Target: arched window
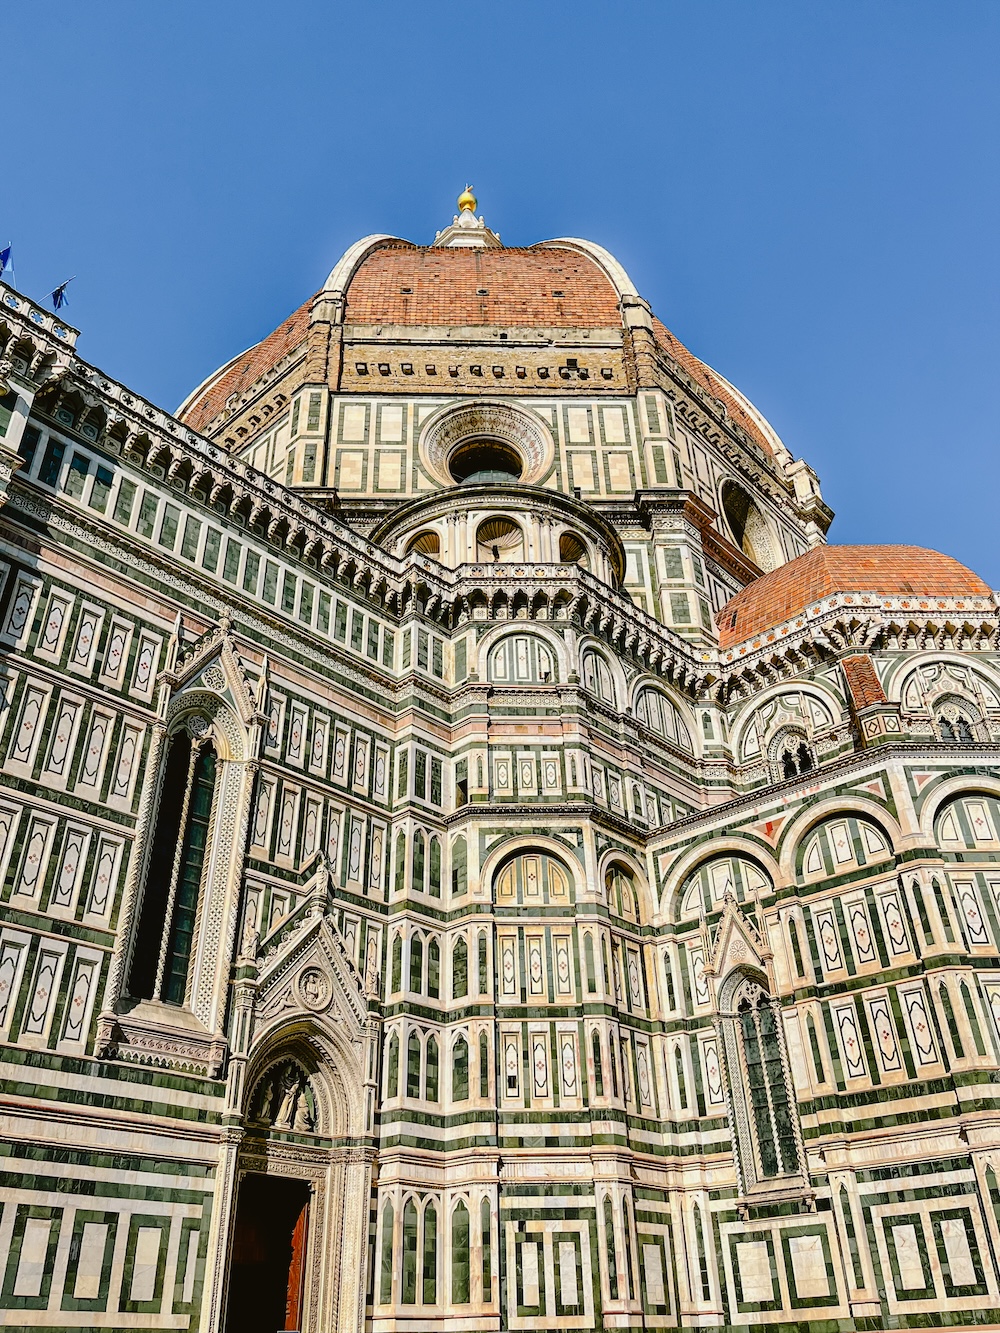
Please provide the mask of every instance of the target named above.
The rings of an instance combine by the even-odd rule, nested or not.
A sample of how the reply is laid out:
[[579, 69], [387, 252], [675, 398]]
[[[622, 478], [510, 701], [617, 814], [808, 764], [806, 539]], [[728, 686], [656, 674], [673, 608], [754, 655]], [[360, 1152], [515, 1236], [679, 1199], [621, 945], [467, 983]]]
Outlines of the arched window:
[[481, 1032], [479, 1040], [480, 1072], [480, 1098], [486, 1101], [489, 1097], [490, 1068], [489, 1049], [489, 1044], [486, 1032]]
[[427, 991], [428, 997], [434, 999], [440, 998], [440, 948], [436, 939], [432, 939], [428, 946]]
[[216, 750], [210, 740], [193, 746], [187, 733], [181, 730], [170, 741], [161, 790], [160, 803], [129, 980], [129, 990], [135, 998], [156, 998], [181, 1007], [185, 1002], [203, 876], [206, 860], [217, 764]]
[[675, 706], [659, 689], [649, 687], [641, 690], [635, 701], [635, 715], [638, 722], [653, 732], [673, 742], [689, 753], [693, 753], [693, 745], [689, 731]]
[[477, 561], [481, 563], [500, 562], [518, 562], [524, 560], [524, 542], [522, 529], [517, 522], [510, 518], [496, 515], [481, 522], [476, 533]]
[[389, 1039], [387, 1062], [386, 1093], [387, 1098], [395, 1098], [398, 1094], [399, 1054], [399, 1042], [397, 1034], [393, 1032]]
[[409, 991], [419, 994], [423, 992], [423, 945], [420, 936], [411, 936], [410, 944]]
[[452, 955], [452, 998], [456, 999], [466, 997], [468, 993], [468, 948], [464, 939], [459, 939], [454, 947]]
[[394, 1211], [391, 1202], [386, 1201], [382, 1211], [382, 1227], [379, 1300], [382, 1305], [392, 1304], [392, 1292]]
[[632, 1264], [632, 1248], [630, 1212], [627, 1201], [622, 1199], [622, 1218], [624, 1245], [624, 1256], [626, 1299], [631, 1299], [633, 1295], [634, 1281], [634, 1276]]
[[492, 1283], [492, 1215], [489, 1200], [484, 1197], [481, 1202], [480, 1211], [480, 1221], [482, 1252], [482, 1289], [483, 1301], [487, 1303], [491, 1302], [493, 1298]]
[[816, 767], [815, 758], [805, 733], [795, 729], [785, 728], [773, 739], [769, 747], [772, 775], [776, 781], [789, 779], [806, 774]]
[[402, 950], [403, 946], [402, 935], [397, 933], [393, 939], [392, 954], [391, 993], [399, 993], [402, 987]]
[[547, 644], [535, 635], [508, 635], [489, 654], [487, 672], [489, 681], [500, 684], [551, 684], [557, 680], [553, 655]]
[[617, 1260], [614, 1233], [613, 1208], [610, 1196], [605, 1196], [603, 1212], [608, 1280], [610, 1299], [618, 1300], [618, 1283]]
[[439, 1060], [437, 1039], [431, 1035], [427, 1041], [426, 1058], [425, 1099], [431, 1102], [437, 1102], [438, 1098], [439, 1076]]
[[721, 495], [722, 509], [736, 545], [764, 572], [770, 571], [774, 566], [775, 559], [773, 545], [768, 526], [755, 502], [742, 486], [728, 479], [723, 485]]
[[402, 893], [405, 888], [406, 848], [406, 839], [404, 831], [397, 832], [395, 843], [395, 865], [394, 888], [396, 893]]
[[412, 863], [412, 886], [414, 890], [423, 891], [425, 887], [425, 838], [423, 833], [418, 830], [414, 832], [413, 840]]
[[616, 695], [611, 671], [603, 656], [592, 648], [584, 653], [582, 663], [582, 674], [585, 687], [600, 700], [614, 707], [616, 703]]
[[406, 553], [416, 552], [434, 557], [439, 556], [441, 547], [439, 534], [432, 530], [424, 530], [411, 537], [406, 544]]
[[577, 564], [586, 569], [590, 569], [590, 561], [587, 547], [584, 541], [576, 534], [570, 531], [566, 531], [560, 535], [559, 544], [559, 562]]
[[416, 1206], [412, 1198], [407, 1201], [403, 1211], [402, 1266], [401, 1300], [403, 1304], [416, 1304], [418, 1219]]
[[592, 1058], [594, 1074], [595, 1096], [604, 1097], [604, 1085], [600, 1038], [596, 1029], [592, 1034]]
[[781, 1029], [775, 1006], [761, 985], [751, 977], [735, 975], [724, 989], [720, 1015], [730, 1075], [735, 1124], [734, 1133], [745, 1190], [769, 1179], [801, 1173], [800, 1150], [783, 1048]]
[[452, 879], [452, 896], [463, 896], [467, 891], [467, 844], [464, 836], [460, 835], [452, 842], [451, 853]]
[[419, 1099], [420, 1094], [421, 1072], [421, 1044], [417, 1034], [414, 1030], [409, 1037], [407, 1045], [406, 1096]]
[[469, 1050], [467, 1041], [463, 1036], [459, 1036], [453, 1048], [452, 1075], [452, 1100], [457, 1102], [467, 1100], [469, 1096]]
[[584, 945], [585, 967], [588, 994], [596, 994], [596, 972], [593, 939], [589, 932], [584, 935]]
[[687, 1098], [686, 1082], [682, 1052], [679, 1045], [674, 1048], [675, 1071], [680, 1109], [686, 1110], [688, 1105]]
[[463, 1202], [459, 1201], [452, 1214], [451, 1249], [451, 1300], [453, 1304], [462, 1305], [470, 1302], [470, 1219], [468, 1210]]
[[615, 864], [608, 870], [605, 881], [608, 906], [612, 913], [626, 920], [638, 923], [639, 919], [638, 908], [638, 900], [633, 875], [628, 868], [620, 864]]
[[437, 1215], [434, 1203], [428, 1203], [424, 1209], [423, 1226], [422, 1298], [423, 1305], [432, 1305], [436, 1303], [437, 1281]]
[[488, 972], [488, 945], [486, 931], [481, 931], [478, 938], [478, 990], [480, 995], [487, 995], [489, 983]]
[[432, 835], [429, 839], [429, 892], [431, 896], [441, 897], [441, 849], [440, 840]]
[[936, 719], [940, 739], [944, 742], [955, 744], [972, 744], [976, 740], [975, 726], [979, 719], [979, 709], [974, 709], [963, 700], [952, 698], [946, 698], [934, 704], [934, 715]]

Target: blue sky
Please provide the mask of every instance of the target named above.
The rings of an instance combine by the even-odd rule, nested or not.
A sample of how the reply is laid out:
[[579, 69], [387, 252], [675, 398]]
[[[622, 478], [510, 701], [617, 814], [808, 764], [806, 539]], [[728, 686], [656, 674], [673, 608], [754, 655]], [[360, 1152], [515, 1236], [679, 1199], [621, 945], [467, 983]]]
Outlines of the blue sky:
[[1000, 6], [990, 0], [787, 2], [772, 0], [457, 3], [352, 5], [316, 0], [39, 4], [10, 0], [4, 9], [4, 189], [0, 193], [0, 244], [13, 240], [17, 286], [38, 299], [71, 273], [69, 320], [81, 329], [80, 354], [170, 409], [213, 368], [264, 335], [319, 286], [345, 247], [378, 230], [425, 242], [452, 217], [456, 193], [471, 180], [488, 223], [513, 245], [568, 233], [595, 239], [616, 254], [668, 327], [759, 404], [794, 453], [814, 465], [836, 517], [834, 542], [913, 542], [955, 554], [1000, 588], [995, 512], [1000, 470], [997, 418], [1000, 79]]

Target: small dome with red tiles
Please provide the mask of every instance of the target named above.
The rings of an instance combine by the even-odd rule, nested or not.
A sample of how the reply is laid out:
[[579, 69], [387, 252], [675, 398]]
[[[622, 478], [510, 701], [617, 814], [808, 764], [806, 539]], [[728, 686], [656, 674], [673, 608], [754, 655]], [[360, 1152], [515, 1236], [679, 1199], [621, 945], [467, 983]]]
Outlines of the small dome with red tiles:
[[725, 649], [787, 621], [822, 599], [837, 594], [878, 594], [891, 597], [903, 596], [991, 598], [991, 590], [981, 578], [952, 557], [926, 548], [904, 545], [861, 545], [857, 546], [819, 546], [755, 580], [724, 605], [717, 617], [721, 646]]

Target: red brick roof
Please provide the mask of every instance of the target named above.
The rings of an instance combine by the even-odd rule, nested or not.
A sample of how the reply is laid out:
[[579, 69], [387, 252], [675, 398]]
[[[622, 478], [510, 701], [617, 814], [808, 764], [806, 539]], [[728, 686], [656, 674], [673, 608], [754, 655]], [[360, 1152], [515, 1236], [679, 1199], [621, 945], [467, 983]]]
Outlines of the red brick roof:
[[731, 391], [714, 373], [688, 350], [655, 316], [652, 320], [655, 338], [672, 358], [698, 383], [711, 394], [725, 404], [730, 416], [744, 428], [769, 457], [773, 455], [773, 447], [757, 423]]
[[816, 602], [835, 593], [876, 593], [888, 596], [989, 597], [992, 591], [977, 575], [953, 558], [928, 549], [904, 545], [866, 546], [818, 546], [749, 584], [727, 603], [717, 615], [721, 647], [727, 648], [790, 619]]
[[865, 653], [848, 656], [842, 660], [842, 667], [853, 698], [855, 707], [859, 709], [886, 701], [886, 697], [870, 654]]
[[230, 396], [241, 394], [304, 340], [308, 326], [310, 307], [314, 298], [310, 298], [280, 325], [275, 331], [235, 360], [232, 365], [207, 384], [194, 401], [179, 416], [195, 430], [202, 431], [219, 413]]
[[584, 254], [557, 248], [471, 249], [415, 246], [397, 243], [374, 249], [358, 267], [347, 291], [346, 324], [378, 324], [475, 326], [621, 328], [618, 292], [598, 264]]

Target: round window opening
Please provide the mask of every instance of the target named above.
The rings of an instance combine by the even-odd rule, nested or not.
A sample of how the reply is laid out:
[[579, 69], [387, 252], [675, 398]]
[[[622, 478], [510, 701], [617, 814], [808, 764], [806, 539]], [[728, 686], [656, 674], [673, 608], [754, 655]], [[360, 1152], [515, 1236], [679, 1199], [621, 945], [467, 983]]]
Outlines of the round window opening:
[[449, 458], [448, 465], [453, 479], [460, 484], [506, 483], [515, 482], [521, 477], [523, 469], [522, 461], [517, 451], [507, 445], [495, 440], [476, 439], [461, 444]]

